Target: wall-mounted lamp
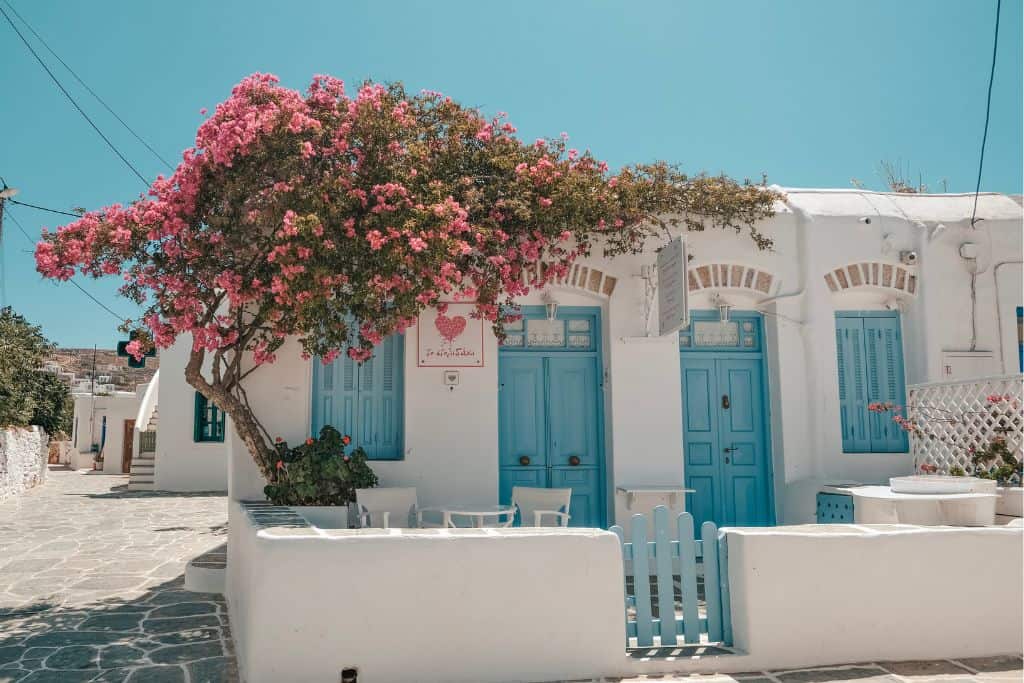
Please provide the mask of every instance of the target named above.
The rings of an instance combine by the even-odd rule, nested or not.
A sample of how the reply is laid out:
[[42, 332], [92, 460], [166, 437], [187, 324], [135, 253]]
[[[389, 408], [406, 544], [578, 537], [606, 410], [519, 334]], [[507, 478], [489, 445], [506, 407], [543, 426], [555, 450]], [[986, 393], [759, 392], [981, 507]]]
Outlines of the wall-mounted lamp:
[[559, 304], [552, 296], [550, 292], [546, 292], [542, 299], [544, 303], [545, 311], [547, 320], [552, 321], [556, 319]]

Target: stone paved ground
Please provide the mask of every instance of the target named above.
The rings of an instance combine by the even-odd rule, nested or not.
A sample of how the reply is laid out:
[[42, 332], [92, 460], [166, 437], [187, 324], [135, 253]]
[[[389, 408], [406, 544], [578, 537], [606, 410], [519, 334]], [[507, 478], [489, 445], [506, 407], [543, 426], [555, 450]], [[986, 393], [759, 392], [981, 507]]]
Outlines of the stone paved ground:
[[224, 494], [174, 494], [126, 491], [127, 476], [92, 475], [52, 467], [45, 484], [0, 505], [0, 683], [83, 682], [217, 682], [237, 680], [226, 608], [221, 595], [191, 593], [182, 589], [186, 561], [226, 541], [227, 503]]

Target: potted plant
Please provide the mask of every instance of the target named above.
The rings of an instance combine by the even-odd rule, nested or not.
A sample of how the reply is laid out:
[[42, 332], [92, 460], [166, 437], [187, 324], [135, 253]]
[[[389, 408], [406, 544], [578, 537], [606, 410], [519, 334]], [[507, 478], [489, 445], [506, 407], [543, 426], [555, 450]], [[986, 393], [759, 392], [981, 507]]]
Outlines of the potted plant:
[[302, 445], [291, 447], [279, 437], [274, 444], [276, 454], [274, 479], [263, 490], [272, 504], [292, 507], [312, 524], [322, 528], [346, 528], [350, 526], [348, 508], [355, 500], [355, 489], [375, 487], [379, 480], [368, 464], [366, 452], [361, 448], [351, 446], [351, 438], [329, 425], [322, 428], [318, 437], [308, 437]]

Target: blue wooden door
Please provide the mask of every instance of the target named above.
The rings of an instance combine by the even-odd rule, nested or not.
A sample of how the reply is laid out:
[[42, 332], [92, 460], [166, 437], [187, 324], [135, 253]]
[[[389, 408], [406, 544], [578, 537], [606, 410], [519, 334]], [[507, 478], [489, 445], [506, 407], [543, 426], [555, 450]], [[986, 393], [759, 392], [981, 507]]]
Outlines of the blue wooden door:
[[708, 357], [683, 357], [682, 372], [684, 447], [684, 468], [686, 488], [696, 489], [694, 493], [687, 496], [687, 510], [693, 514], [698, 530], [705, 521], [722, 521], [722, 483], [720, 475], [721, 449], [719, 438], [719, 410], [716, 404], [718, 383], [716, 361]]
[[[524, 320], [507, 330], [509, 337], [499, 355], [499, 498], [504, 504], [510, 501], [513, 486], [572, 488], [570, 525], [580, 527], [604, 527], [604, 479], [602, 365], [599, 348], [599, 309], [567, 307], [560, 310], [556, 322], [544, 321], [543, 307], [523, 307]], [[530, 320], [543, 321], [544, 333], [530, 332]]]
[[685, 486], [695, 491], [687, 496], [687, 508], [693, 515], [697, 530], [706, 520], [721, 525], [756, 526], [774, 523], [771, 489], [771, 464], [762, 342], [763, 334], [760, 315], [752, 312], [738, 312], [730, 322], [720, 323], [717, 312], [693, 311], [691, 327], [680, 333], [681, 388], [682, 394]]
[[571, 488], [570, 526], [600, 526], [601, 494], [599, 480], [600, 437], [598, 412], [600, 385], [597, 357], [553, 357], [546, 359], [548, 377], [549, 471], [549, 486], [553, 488]]
[[763, 398], [762, 365], [760, 359], [717, 359], [718, 389], [724, 398], [719, 416], [719, 441], [722, 453], [723, 515], [720, 523], [739, 526], [755, 526], [768, 524], [770, 520], [768, 501], [768, 469]]

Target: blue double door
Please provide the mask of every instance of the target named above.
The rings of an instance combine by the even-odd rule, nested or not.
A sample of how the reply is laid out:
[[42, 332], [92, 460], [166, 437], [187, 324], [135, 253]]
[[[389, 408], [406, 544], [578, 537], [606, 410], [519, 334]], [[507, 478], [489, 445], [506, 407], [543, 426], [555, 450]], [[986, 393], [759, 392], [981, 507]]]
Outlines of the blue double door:
[[688, 496], [688, 508], [692, 513], [698, 529], [704, 521], [712, 521], [719, 525], [746, 526], [770, 525], [772, 521], [770, 462], [762, 360], [758, 357], [730, 354], [685, 353], [681, 354], [682, 374], [685, 484], [695, 492]]
[[[602, 368], [596, 337], [600, 333], [594, 314], [589, 332], [549, 337], [531, 349], [530, 334], [524, 331], [520, 345], [512, 348], [504, 347], [499, 356], [499, 494], [502, 503], [509, 503], [513, 486], [571, 488], [570, 527], [603, 527], [605, 523], [603, 484], [604, 476]], [[517, 334], [509, 336], [516, 343]]]

